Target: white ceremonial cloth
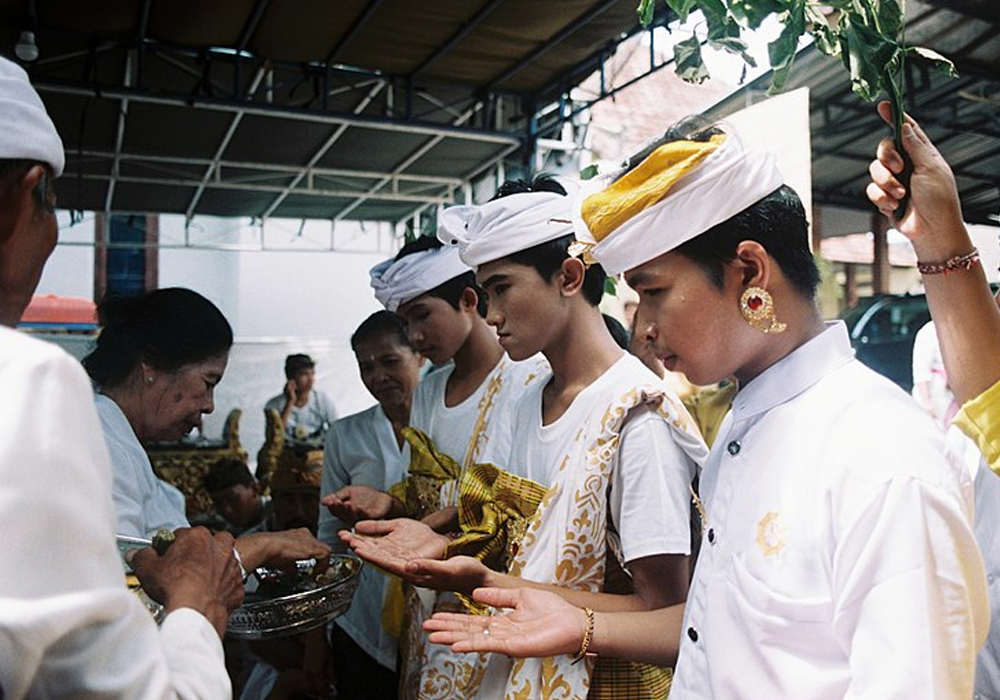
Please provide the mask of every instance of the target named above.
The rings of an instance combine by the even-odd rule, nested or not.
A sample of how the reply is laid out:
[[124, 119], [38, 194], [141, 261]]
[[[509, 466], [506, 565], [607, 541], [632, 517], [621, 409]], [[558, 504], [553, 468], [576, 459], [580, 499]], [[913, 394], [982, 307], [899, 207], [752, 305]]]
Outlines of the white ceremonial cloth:
[[25, 71], [10, 60], [0, 57], [0, 122], [5, 125], [0, 131], [0, 159], [21, 159], [46, 163], [52, 168], [54, 177], [60, 177], [64, 169], [65, 159], [62, 141], [38, 94], [31, 85]]
[[[321, 492], [324, 496], [350, 484], [368, 486], [383, 491], [402, 480], [406, 473], [401, 451], [389, 420], [380, 405], [336, 421], [326, 435]], [[363, 566], [359, 585], [347, 612], [334, 621], [366, 653], [387, 669], [395, 670], [398, 647], [398, 641], [386, 632], [382, 624], [382, 613], [388, 576], [371, 566]], [[318, 537], [336, 551], [347, 551], [336, 533], [350, 527], [321, 506], [320, 511]]]
[[[314, 389], [309, 393], [305, 406], [293, 406], [285, 423], [285, 435], [294, 440], [303, 440], [323, 436], [333, 422], [339, 418], [331, 398], [325, 392]], [[269, 399], [265, 405], [265, 409], [273, 409], [282, 414], [288, 400], [283, 393]]]
[[136, 537], [151, 537], [161, 528], [172, 530], [189, 526], [185, 513], [185, 498], [181, 491], [156, 476], [147, 455], [124, 414], [113, 400], [99, 393], [94, 399], [111, 460], [113, 479], [112, 493], [118, 522], [118, 534]]
[[471, 270], [462, 260], [455, 249], [446, 247], [417, 252], [407, 255], [397, 261], [389, 259], [373, 267], [370, 271], [370, 283], [377, 300], [388, 310], [395, 313], [400, 305], [412, 300]]
[[[618, 450], [612, 459], [608, 493], [609, 521], [619, 540], [624, 563], [648, 556], [690, 553], [690, 485], [699, 466], [675, 440], [668, 424], [650, 406], [640, 406], [632, 411], [621, 432]], [[551, 372], [532, 385], [514, 410], [508, 470], [551, 488], [558, 475], [561, 458], [571, 453], [581, 427], [603, 416], [611, 402], [631, 386], [657, 384], [657, 379], [634, 355], [624, 355], [594, 382], [581, 391], [559, 419], [548, 425], [542, 425], [542, 394]], [[534, 580], [528, 572], [523, 577]]]
[[529, 192], [510, 195], [479, 205], [463, 205], [447, 208], [440, 215], [438, 239], [447, 246], [457, 246], [463, 261], [474, 269], [483, 264], [573, 233], [572, 214], [575, 188], [565, 181], [559, 181], [570, 193], [566, 195], [550, 192]]
[[973, 497], [969, 471], [946, 450], [944, 436], [905, 393], [855, 360], [843, 322], [837, 322], [741, 388], [722, 426], [701, 476], [701, 496], [708, 521], [687, 603], [679, 657], [671, 693], [673, 698], [838, 698], [969, 698], [972, 692], [975, 656], [986, 635], [989, 621], [983, 565], [971, 528]]
[[[513, 405], [523, 394], [526, 387], [549, 369], [547, 363], [540, 354], [516, 363], [504, 355], [482, 383], [471, 395], [461, 402], [452, 406], [446, 405], [445, 398], [447, 383], [454, 369], [454, 365], [445, 366], [426, 375], [416, 389], [411, 410], [410, 424], [430, 437], [438, 450], [450, 456], [460, 465], [465, 466], [471, 448], [473, 455], [471, 462], [490, 463], [505, 469], [511, 446], [511, 436]], [[490, 408], [487, 429], [480, 434], [476, 445], [469, 445], [479, 416], [480, 405], [492, 381], [502, 377], [503, 387], [498, 391]], [[442, 488], [442, 507], [457, 505], [457, 483]]]
[[210, 622], [191, 609], [172, 612], [159, 629], [138, 599], [126, 589], [116, 545], [110, 466], [87, 377], [79, 363], [57, 347], [0, 326], [0, 449], [0, 602], [0, 688], [5, 698], [225, 698], [232, 697], [221, 642]]

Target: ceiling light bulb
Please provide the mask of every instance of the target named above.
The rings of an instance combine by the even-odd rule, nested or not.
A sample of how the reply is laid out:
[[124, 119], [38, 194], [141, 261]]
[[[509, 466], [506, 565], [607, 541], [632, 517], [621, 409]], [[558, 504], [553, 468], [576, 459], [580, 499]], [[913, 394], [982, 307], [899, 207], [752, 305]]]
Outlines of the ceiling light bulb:
[[37, 60], [39, 53], [38, 48], [35, 42], [35, 35], [33, 31], [23, 30], [15, 47], [15, 54], [21, 61], [30, 62]]

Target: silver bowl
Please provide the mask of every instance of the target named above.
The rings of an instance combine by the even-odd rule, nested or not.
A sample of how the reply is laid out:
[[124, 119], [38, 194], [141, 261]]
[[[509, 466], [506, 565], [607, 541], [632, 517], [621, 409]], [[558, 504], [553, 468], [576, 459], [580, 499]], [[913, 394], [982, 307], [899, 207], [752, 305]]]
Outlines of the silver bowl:
[[[245, 603], [231, 613], [226, 634], [233, 638], [255, 640], [288, 636], [319, 627], [347, 611], [359, 583], [362, 561], [355, 557], [333, 553], [330, 557], [330, 570], [333, 581], [305, 590], [268, 598], [263, 583], [257, 594], [248, 593]], [[283, 582], [286, 589], [297, 586], [296, 575], [287, 575], [288, 580]], [[281, 579], [281, 574], [272, 573], [273, 577]]]

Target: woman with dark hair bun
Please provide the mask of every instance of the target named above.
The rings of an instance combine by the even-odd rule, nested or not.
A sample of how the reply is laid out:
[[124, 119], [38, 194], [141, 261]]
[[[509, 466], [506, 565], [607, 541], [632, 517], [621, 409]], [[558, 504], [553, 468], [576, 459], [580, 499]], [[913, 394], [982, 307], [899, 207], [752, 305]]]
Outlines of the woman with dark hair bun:
[[[202, 415], [214, 411], [214, 388], [222, 380], [233, 341], [232, 327], [212, 301], [189, 289], [173, 288], [154, 291], [133, 299], [104, 301], [98, 311], [103, 329], [92, 352], [82, 362], [97, 388], [96, 406], [112, 462], [114, 500], [120, 534], [149, 538], [159, 529], [188, 528], [184, 497], [179, 490], [156, 477], [142, 444], [147, 442], [177, 440], [202, 423]], [[236, 548], [247, 571], [264, 563], [328, 556], [329, 549], [303, 529], [280, 533], [262, 533], [237, 539]]]

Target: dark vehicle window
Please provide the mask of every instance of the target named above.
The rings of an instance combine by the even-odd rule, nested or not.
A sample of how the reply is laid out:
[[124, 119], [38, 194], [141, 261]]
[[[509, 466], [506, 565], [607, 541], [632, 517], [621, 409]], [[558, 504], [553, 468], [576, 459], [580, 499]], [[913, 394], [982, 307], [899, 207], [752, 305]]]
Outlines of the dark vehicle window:
[[841, 316], [846, 325], [858, 359], [862, 362], [890, 379], [908, 391], [912, 388], [912, 347], [917, 332], [930, 319], [925, 297], [921, 295], [887, 295], [862, 299], [853, 307], [844, 311]]
[[860, 338], [861, 342], [873, 343], [894, 342], [912, 339], [929, 318], [926, 303], [922, 296], [910, 298], [898, 297], [875, 312], [861, 331]]

